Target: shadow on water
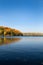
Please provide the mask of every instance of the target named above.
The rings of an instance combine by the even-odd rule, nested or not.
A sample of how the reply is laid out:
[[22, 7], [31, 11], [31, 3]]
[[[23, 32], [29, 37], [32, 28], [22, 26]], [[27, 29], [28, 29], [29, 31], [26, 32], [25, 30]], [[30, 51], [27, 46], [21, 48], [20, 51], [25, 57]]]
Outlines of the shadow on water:
[[4, 45], [13, 43], [14, 42], [18, 42], [22, 39], [20, 38], [10, 38], [2, 37], [4, 38], [0, 38], [0, 45]]

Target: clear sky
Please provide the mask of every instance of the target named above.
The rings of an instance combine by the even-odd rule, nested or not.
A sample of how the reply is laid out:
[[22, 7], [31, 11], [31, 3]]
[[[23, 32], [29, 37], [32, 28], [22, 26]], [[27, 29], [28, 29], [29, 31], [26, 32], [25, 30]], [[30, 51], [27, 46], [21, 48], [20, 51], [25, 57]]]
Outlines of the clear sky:
[[0, 26], [8, 26], [9, 27], [18, 29], [22, 31], [23, 32], [43, 32], [43, 0], [0, 0]]

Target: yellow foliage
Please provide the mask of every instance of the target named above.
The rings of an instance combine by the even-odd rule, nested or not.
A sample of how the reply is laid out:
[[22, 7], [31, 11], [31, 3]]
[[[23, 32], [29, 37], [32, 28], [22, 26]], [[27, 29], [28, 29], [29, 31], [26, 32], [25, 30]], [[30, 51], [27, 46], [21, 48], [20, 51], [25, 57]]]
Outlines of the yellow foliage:
[[[13, 36], [11, 35], [16, 36], [20, 34], [23, 35], [22, 32], [21, 32], [18, 30], [7, 27], [0, 26], [0, 34], [3, 35], [4, 34], [5, 37], [7, 35], [10, 36], [8, 35]], [[3, 32], [4, 33], [2, 33], [2, 32]]]

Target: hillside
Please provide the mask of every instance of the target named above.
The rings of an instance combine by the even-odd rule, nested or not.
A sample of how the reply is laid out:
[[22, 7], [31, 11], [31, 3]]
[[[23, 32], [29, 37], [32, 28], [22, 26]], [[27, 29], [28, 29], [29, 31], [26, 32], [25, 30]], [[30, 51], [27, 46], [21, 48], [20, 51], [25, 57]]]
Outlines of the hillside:
[[23, 33], [21, 31], [14, 29], [8, 27], [0, 26], [0, 36], [23, 36]]

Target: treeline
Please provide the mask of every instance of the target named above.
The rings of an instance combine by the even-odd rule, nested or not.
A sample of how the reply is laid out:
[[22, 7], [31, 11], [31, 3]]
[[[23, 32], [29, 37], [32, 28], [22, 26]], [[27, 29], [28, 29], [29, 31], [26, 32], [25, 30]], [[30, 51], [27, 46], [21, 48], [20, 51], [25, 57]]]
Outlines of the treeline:
[[29, 32], [31, 33], [23, 33], [24, 36], [43, 36], [43, 33], [33, 33]]
[[23, 33], [21, 31], [14, 29], [6, 27], [0, 26], [0, 36], [23, 36]]

